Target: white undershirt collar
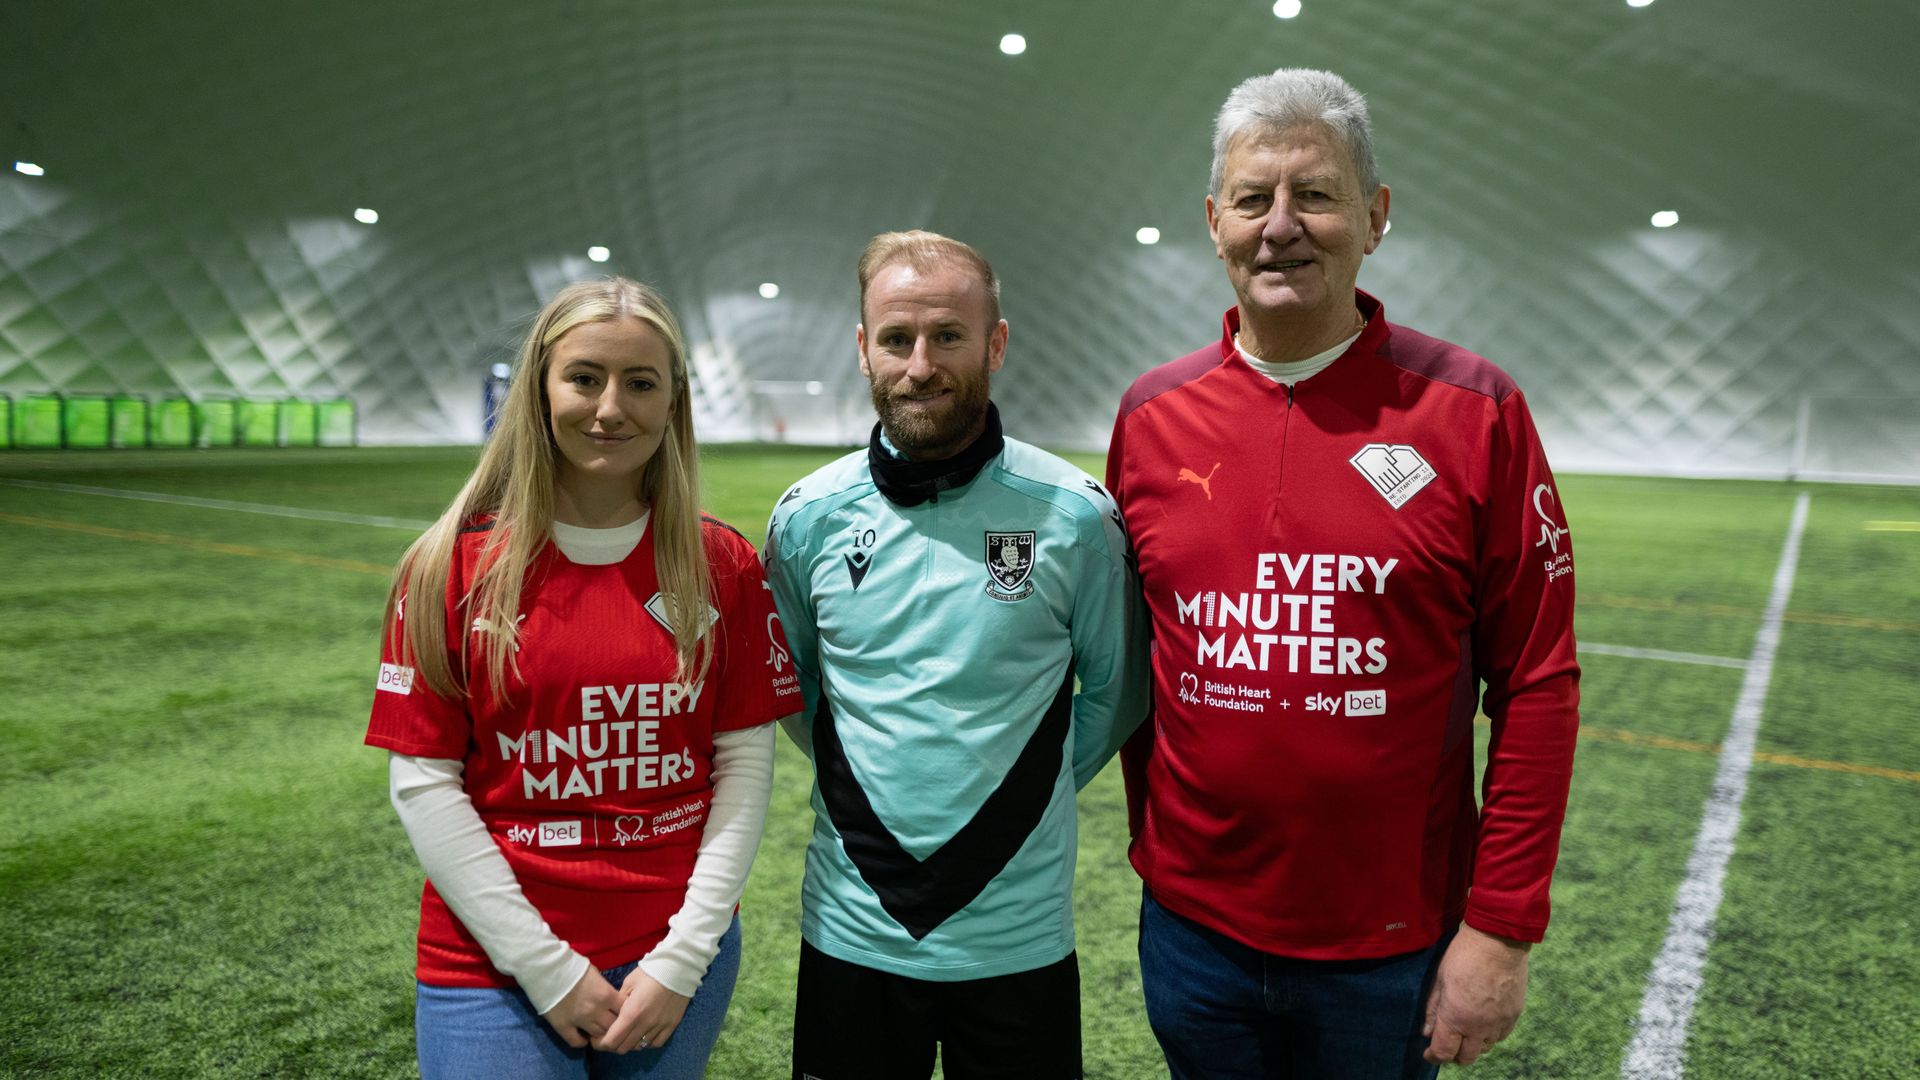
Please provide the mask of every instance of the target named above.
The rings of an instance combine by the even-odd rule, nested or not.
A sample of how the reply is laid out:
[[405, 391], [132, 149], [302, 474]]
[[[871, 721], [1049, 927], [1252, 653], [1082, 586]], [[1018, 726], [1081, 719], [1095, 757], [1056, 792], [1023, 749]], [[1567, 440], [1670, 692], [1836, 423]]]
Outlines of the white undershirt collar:
[[1236, 353], [1253, 369], [1276, 383], [1291, 386], [1318, 373], [1331, 365], [1354, 343], [1365, 329], [1364, 325], [1353, 335], [1322, 352], [1300, 361], [1271, 362], [1255, 358], [1241, 346], [1237, 332], [1234, 338]]
[[568, 560], [578, 565], [607, 565], [621, 562], [638, 546], [650, 518], [650, 511], [645, 511], [632, 523], [611, 528], [589, 528], [553, 522], [551, 527], [554, 544]]

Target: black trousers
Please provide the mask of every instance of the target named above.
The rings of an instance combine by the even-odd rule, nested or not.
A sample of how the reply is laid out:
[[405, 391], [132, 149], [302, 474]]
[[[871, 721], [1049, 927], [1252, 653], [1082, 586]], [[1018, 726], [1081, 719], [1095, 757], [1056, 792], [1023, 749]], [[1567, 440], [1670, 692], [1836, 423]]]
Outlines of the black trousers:
[[1077, 956], [1073, 953], [1045, 967], [1015, 974], [957, 982], [935, 982], [891, 974], [830, 957], [803, 941], [799, 968], [793, 1051], [793, 1080], [922, 1080], [931, 1076], [938, 1046], [946, 1080], [1078, 1080], [1082, 1076]]

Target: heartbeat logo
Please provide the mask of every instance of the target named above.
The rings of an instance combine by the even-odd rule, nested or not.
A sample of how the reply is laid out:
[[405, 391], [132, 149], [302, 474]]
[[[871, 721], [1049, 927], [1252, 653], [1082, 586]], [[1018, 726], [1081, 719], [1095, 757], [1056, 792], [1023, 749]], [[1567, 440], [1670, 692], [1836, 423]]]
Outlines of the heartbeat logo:
[[615, 839], [623, 847], [630, 842], [637, 842], [645, 839], [651, 834], [647, 827], [647, 818], [643, 815], [621, 815], [615, 818]]
[[1217, 461], [1207, 475], [1203, 477], [1190, 468], [1181, 468], [1176, 479], [1181, 482], [1189, 482], [1200, 486], [1205, 494], [1208, 501], [1212, 499], [1210, 487], [1210, 482], [1220, 466]]
[[852, 587], [857, 591], [872, 565], [872, 558], [863, 552], [843, 555], [847, 566]]
[[[1533, 493], [1532, 504], [1542, 522], [1540, 529], [1540, 539], [1535, 542], [1535, 547], [1548, 546], [1551, 552], [1557, 555], [1560, 539], [1569, 535], [1569, 529], [1556, 525], [1550, 510], [1555, 501], [1553, 493], [1548, 484], [1543, 483], [1536, 486]], [[1546, 506], [1541, 505], [1544, 496]]]
[[777, 613], [768, 613], [766, 627], [771, 647], [767, 663], [775, 668], [776, 673], [783, 672], [785, 666], [790, 660], [790, 656], [785, 646], [783, 634]]

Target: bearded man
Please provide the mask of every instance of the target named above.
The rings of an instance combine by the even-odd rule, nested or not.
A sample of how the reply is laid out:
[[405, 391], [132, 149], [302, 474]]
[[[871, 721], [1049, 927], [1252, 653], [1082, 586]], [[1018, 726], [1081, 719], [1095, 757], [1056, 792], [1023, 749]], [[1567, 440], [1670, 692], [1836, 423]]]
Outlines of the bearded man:
[[968, 245], [926, 231], [878, 235], [859, 260], [862, 317], [855, 340], [878, 418], [869, 446], [810, 475], [786, 493], [771, 515], [764, 559], [807, 708], [787, 729], [815, 766], [815, 829], [807, 852], [793, 1058], [794, 1077], [929, 1077], [938, 1047], [946, 1077], [1080, 1077], [1079, 996], [1070, 902], [1077, 840], [1075, 796], [1142, 721], [1148, 699], [1145, 624], [1120, 515], [1104, 489], [1069, 463], [1003, 435], [988, 383], [1003, 363], [1008, 335], [991, 266]]

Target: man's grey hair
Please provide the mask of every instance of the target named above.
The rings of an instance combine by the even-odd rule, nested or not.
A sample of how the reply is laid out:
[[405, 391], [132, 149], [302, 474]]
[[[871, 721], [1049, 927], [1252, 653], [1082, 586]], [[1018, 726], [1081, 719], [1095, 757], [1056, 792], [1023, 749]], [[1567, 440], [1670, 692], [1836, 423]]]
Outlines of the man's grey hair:
[[1364, 97], [1338, 74], [1317, 69], [1283, 68], [1266, 75], [1251, 77], [1234, 88], [1217, 116], [1209, 193], [1218, 198], [1221, 194], [1225, 161], [1230, 146], [1241, 136], [1277, 135], [1296, 127], [1320, 124], [1328, 125], [1349, 151], [1365, 196], [1369, 198], [1381, 187], [1373, 152], [1370, 120]]

